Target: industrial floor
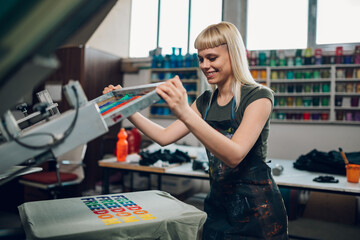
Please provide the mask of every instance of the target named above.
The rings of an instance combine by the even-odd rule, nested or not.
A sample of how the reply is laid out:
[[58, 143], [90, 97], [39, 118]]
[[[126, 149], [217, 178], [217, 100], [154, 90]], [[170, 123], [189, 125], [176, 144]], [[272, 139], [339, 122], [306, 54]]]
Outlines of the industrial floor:
[[[360, 225], [341, 224], [327, 221], [323, 221], [314, 219], [306, 218], [299, 218], [295, 220], [289, 221], [288, 231], [289, 231], [289, 240], [296, 239], [321, 240], [349, 240], [360, 239]], [[200, 193], [193, 196], [185, 200], [186, 203], [193, 205], [203, 211], [203, 201], [205, 197], [205, 193]]]
[[[295, 220], [289, 221], [289, 233], [290, 239], [330, 240], [352, 240], [360, 238], [360, 225], [355, 225], [343, 224], [304, 218], [299, 218]], [[25, 240], [25, 236], [18, 213], [15, 209], [9, 209], [9, 211], [0, 210], [0, 240]], [[199, 193], [185, 199], [180, 199], [185, 202], [203, 210], [203, 201], [206, 193]], [[101, 194], [100, 188], [95, 189], [82, 194], [87, 196], [92, 195], [97, 195]], [[117, 192], [122, 191], [116, 186], [111, 186], [111, 192]]]

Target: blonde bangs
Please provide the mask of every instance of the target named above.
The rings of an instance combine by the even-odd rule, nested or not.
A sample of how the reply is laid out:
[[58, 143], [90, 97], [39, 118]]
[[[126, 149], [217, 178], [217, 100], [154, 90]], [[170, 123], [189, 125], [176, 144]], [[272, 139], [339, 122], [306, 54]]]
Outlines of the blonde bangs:
[[220, 32], [217, 27], [218, 26], [214, 24], [209, 26], [200, 33], [196, 39], [194, 43], [194, 48], [199, 50], [203, 49], [212, 48], [228, 43], [227, 42], [225, 38]]

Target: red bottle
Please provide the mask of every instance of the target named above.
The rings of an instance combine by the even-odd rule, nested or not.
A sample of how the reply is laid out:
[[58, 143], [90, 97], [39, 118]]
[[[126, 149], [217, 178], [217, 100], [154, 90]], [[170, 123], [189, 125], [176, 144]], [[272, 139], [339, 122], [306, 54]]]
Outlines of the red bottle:
[[139, 153], [140, 150], [141, 136], [137, 128], [133, 128], [131, 129], [126, 129], [126, 131], [128, 135], [127, 139], [128, 143], [128, 154]]
[[135, 153], [139, 153], [140, 151], [141, 139], [141, 135], [139, 131], [138, 132], [137, 128], [134, 128], [131, 130], [133, 135], [134, 135], [135, 140], [134, 144], [135, 148], [134, 147]]
[[128, 154], [128, 143], [127, 138], [128, 134], [127, 134], [125, 129], [123, 128], [121, 128], [118, 134], [118, 139], [116, 149], [117, 161], [122, 162], [124, 162], [125, 161]]

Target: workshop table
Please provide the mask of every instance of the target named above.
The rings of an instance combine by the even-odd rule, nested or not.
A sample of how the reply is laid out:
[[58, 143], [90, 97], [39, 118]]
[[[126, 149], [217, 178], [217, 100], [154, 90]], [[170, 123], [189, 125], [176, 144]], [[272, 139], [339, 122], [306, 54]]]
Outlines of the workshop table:
[[[304, 190], [311, 190], [316, 191], [360, 196], [360, 184], [347, 182], [346, 176], [318, 172], [314, 172], [299, 170], [293, 167], [294, 160], [268, 158], [267, 160], [269, 167], [273, 168], [277, 163], [285, 168], [279, 176], [273, 176], [275, 181], [279, 187]], [[109, 193], [109, 170], [116, 170], [128, 172], [140, 172], [150, 174], [158, 175], [158, 189], [161, 190], [161, 176], [165, 175], [168, 176], [203, 179], [209, 179], [209, 175], [201, 170], [192, 170], [192, 163], [188, 163], [166, 167], [142, 166], [137, 163], [117, 162], [115, 156], [114, 158], [104, 159], [98, 162], [99, 166], [103, 168], [103, 177], [102, 188], [103, 194]], [[169, 149], [171, 152], [177, 149], [191, 153], [188, 155], [194, 155], [199, 154], [203, 160], [205, 150], [201, 147], [192, 147], [173, 144], [166, 147], [162, 147], [161, 149]], [[323, 183], [312, 181], [315, 177], [329, 175], [331, 175], [340, 181], [337, 183]], [[154, 151], [161, 148], [156, 145], [151, 145], [150, 150]], [[131, 174], [131, 190], [133, 190], [133, 179]], [[150, 180], [147, 188], [151, 189]]]
[[181, 239], [198, 239], [203, 225], [206, 219], [206, 213], [190, 205], [183, 203], [168, 193], [156, 190], [144, 191], [128, 193], [122, 193], [74, 198], [32, 202], [25, 203], [19, 206], [19, 211], [21, 219], [26, 235], [27, 239], [75, 239], [79, 240], [84, 239], [88, 240], [95, 239], [158, 239], [162, 240]]

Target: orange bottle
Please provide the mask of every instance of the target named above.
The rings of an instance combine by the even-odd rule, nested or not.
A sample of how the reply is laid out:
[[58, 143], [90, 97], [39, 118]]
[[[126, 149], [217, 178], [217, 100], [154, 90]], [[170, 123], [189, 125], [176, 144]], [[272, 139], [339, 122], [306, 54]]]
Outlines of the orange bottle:
[[122, 162], [124, 162], [125, 161], [128, 154], [128, 149], [127, 134], [125, 128], [121, 128], [118, 134], [118, 139], [116, 149], [117, 161]]

